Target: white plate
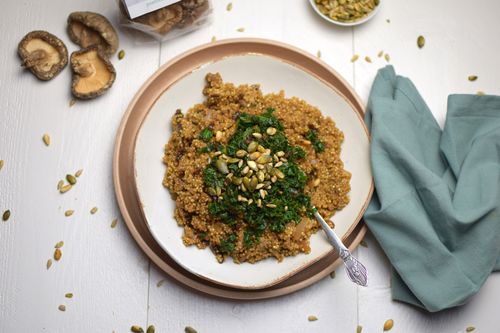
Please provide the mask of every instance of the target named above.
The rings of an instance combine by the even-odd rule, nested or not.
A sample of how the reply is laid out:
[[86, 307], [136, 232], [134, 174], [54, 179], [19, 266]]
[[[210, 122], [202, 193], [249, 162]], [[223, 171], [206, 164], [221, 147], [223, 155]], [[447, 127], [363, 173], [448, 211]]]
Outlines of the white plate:
[[186, 110], [197, 103], [201, 103], [204, 99], [202, 92], [205, 82], [205, 75], [210, 72], [220, 72], [224, 81], [239, 84], [247, 84], [259, 83], [264, 93], [277, 92], [283, 89], [287, 97], [296, 96], [318, 107], [324, 115], [331, 116], [345, 136], [341, 157], [345, 165], [345, 169], [352, 173], [350, 198], [350, 203], [334, 216], [335, 230], [342, 237], [350, 232], [362, 216], [371, 194], [372, 184], [369, 156], [369, 138], [361, 117], [344, 97], [331, 87], [308, 73], [292, 65], [271, 57], [255, 54], [245, 54], [232, 56], [207, 64], [185, 76], [167, 89], [156, 102], [145, 119], [137, 137], [134, 155], [134, 163], [138, 195], [151, 233], [162, 248], [179, 264], [192, 273], [211, 281], [231, 287], [256, 289], [271, 286], [314, 263], [332, 250], [323, 232], [319, 232], [311, 237], [311, 253], [286, 258], [279, 264], [273, 257], [254, 263], [235, 264], [230, 259], [221, 264], [217, 262], [210, 249], [201, 250], [193, 246], [185, 247], [181, 239], [183, 231], [177, 224], [173, 216], [175, 205], [167, 189], [163, 187], [162, 182], [166, 167], [162, 162], [164, 147], [171, 135], [171, 118], [177, 108]]

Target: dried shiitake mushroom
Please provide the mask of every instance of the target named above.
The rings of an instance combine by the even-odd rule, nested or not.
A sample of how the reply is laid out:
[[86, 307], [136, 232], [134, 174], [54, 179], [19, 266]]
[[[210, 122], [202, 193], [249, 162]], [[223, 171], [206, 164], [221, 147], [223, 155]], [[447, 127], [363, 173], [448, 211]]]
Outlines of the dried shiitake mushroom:
[[101, 95], [107, 91], [112, 85], [117, 75], [113, 66], [101, 49], [96, 46], [93, 46], [82, 50], [73, 52], [71, 55], [70, 62], [73, 72], [72, 89], [72, 93], [76, 98], [83, 99], [91, 99]]
[[183, 14], [183, 10], [181, 6], [177, 4], [174, 4], [157, 10], [141, 16], [134, 19], [133, 22], [140, 23], [146, 25], [150, 27], [156, 32], [160, 34], [165, 34], [169, 32], [174, 26], [182, 20]]
[[69, 15], [67, 22], [67, 29], [70, 39], [77, 44], [84, 48], [95, 46], [101, 47], [106, 56], [109, 57], [117, 51], [119, 44], [118, 36], [116, 31], [108, 20], [108, 19], [101, 15], [93, 12], [74, 12]]
[[181, 28], [192, 24], [206, 12], [209, 8], [209, 2], [206, 0], [182, 0], [180, 3], [183, 9], [183, 16], [181, 22], [179, 22], [178, 27]]
[[25, 36], [18, 45], [18, 53], [22, 61], [22, 66], [28, 69], [40, 80], [49, 80], [58, 75], [68, 62], [68, 55], [67, 48], [61, 40], [55, 36], [45, 31], [32, 31]]

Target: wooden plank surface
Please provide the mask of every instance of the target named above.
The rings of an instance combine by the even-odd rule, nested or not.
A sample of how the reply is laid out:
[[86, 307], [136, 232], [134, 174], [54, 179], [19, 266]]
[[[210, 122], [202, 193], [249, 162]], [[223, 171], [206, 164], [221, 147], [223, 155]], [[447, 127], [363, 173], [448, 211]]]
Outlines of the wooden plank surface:
[[[24, 34], [34, 29], [44, 29], [57, 35], [66, 43], [70, 52], [77, 49], [65, 33], [66, 17], [71, 11], [88, 10], [100, 12], [117, 24], [115, 1], [20, 1], [8, 0], [0, 14], [0, 88], [0, 158], [6, 161], [0, 173], [0, 212], [9, 208], [13, 214], [8, 222], [0, 222], [0, 332], [128, 332], [131, 325], [155, 324], [158, 332], [181, 332], [187, 324], [202, 332], [354, 332], [359, 322], [364, 332], [382, 332], [383, 321], [390, 318], [395, 320], [394, 332], [463, 332], [469, 324], [477, 327], [476, 332], [495, 332], [500, 325], [500, 317], [492, 315], [500, 303], [500, 279], [498, 274], [492, 276], [467, 306], [433, 315], [390, 300], [390, 265], [372, 236], [367, 237], [368, 248], [360, 248], [357, 252], [370, 271], [370, 288], [354, 287], [339, 268], [335, 280], [327, 278], [300, 292], [276, 299], [256, 302], [226, 301], [196, 294], [174, 283], [150, 263], [138, 248], [121, 221], [115, 230], [110, 228], [111, 221], [119, 216], [111, 179], [111, 158], [115, 133], [126, 106], [141, 84], [162, 64], [176, 55], [213, 38], [258, 37], [279, 40], [299, 47], [313, 54], [320, 50], [322, 59], [332, 66], [352, 84], [365, 101], [375, 73], [386, 62], [376, 56], [379, 50], [389, 53], [398, 73], [412, 78], [441, 124], [444, 119], [447, 95], [452, 92], [500, 92], [498, 80], [500, 69], [496, 64], [499, 3], [492, 0], [475, 1], [472, 11], [470, 3], [449, 0], [437, 2], [428, 0], [415, 2], [384, 0], [380, 13], [368, 24], [352, 29], [335, 28], [316, 16], [306, 0], [234, 0], [232, 11], [226, 12], [227, 1], [215, 0], [215, 21], [211, 26], [178, 39], [162, 43], [137, 43], [120, 30], [121, 46], [127, 54], [122, 61], [112, 59], [118, 74], [114, 87], [104, 96], [92, 102], [80, 102], [69, 108], [70, 71], [67, 69], [51, 82], [40, 82], [20, 69], [15, 47]], [[56, 189], [57, 180], [81, 168], [85, 169], [75, 188], [62, 196]], [[54, 243], [64, 239], [63, 258], [47, 271], [45, 264], [54, 251]], [[427, 38], [426, 46], [420, 50], [416, 48], [416, 37], [421, 34]], [[50, 133], [52, 140], [50, 147], [44, 147], [41, 138], [44, 133]], [[349, 59], [355, 52], [362, 58], [353, 65]], [[479, 75], [477, 82], [466, 81], [469, 74]], [[66, 209], [76, 210], [72, 217], [63, 216]], [[307, 315], [315, 315], [320, 319], [315, 322], [307, 321]], [[100, 209], [94, 216], [88, 212], [94, 205]], [[75, 298], [65, 299], [64, 293], [73, 292]], [[67, 310], [63, 313], [56, 308], [65, 303]], [[366, 63], [363, 58], [369, 55], [374, 63]], [[159, 288], [156, 283], [165, 280]]]

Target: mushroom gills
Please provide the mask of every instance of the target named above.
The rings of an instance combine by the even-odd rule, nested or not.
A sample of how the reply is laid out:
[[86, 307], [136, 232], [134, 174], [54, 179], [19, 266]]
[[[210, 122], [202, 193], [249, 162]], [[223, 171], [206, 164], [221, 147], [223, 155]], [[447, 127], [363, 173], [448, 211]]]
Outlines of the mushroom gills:
[[79, 79], [75, 86], [75, 90], [82, 94], [86, 94], [100, 90], [106, 87], [107, 84], [111, 81], [112, 73], [108, 70], [107, 65], [98, 55], [97, 50], [92, 50], [86, 53], [77, 55], [74, 56], [74, 65], [75, 63], [74, 71], [84, 79]]

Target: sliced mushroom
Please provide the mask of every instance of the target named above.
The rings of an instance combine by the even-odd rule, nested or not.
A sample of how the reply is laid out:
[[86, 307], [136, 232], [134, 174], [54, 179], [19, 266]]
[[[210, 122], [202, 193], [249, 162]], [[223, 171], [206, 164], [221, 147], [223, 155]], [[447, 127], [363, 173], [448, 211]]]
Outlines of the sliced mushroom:
[[76, 98], [83, 99], [91, 99], [101, 95], [107, 91], [111, 87], [114, 82], [116, 75], [115, 69], [102, 50], [95, 46], [83, 50], [72, 52], [70, 61], [73, 72], [72, 89], [72, 93]]
[[56, 76], [67, 65], [68, 59], [68, 55], [67, 48], [61, 40], [55, 36], [45, 31], [32, 31], [25, 36], [18, 45], [18, 53], [22, 61], [22, 66], [28, 69], [40, 80], [49, 80]]
[[176, 4], [161, 8], [157, 10], [141, 16], [134, 19], [133, 21], [150, 27], [156, 32], [163, 35], [169, 32], [176, 24], [180, 22], [183, 16], [183, 10], [181, 6]]
[[97, 46], [103, 49], [104, 53], [109, 57], [117, 51], [119, 44], [118, 36], [116, 31], [108, 20], [108, 19], [101, 15], [93, 12], [74, 12], [69, 15], [67, 22], [68, 23], [67, 30], [71, 40], [83, 48], [87, 48], [91, 46]]

